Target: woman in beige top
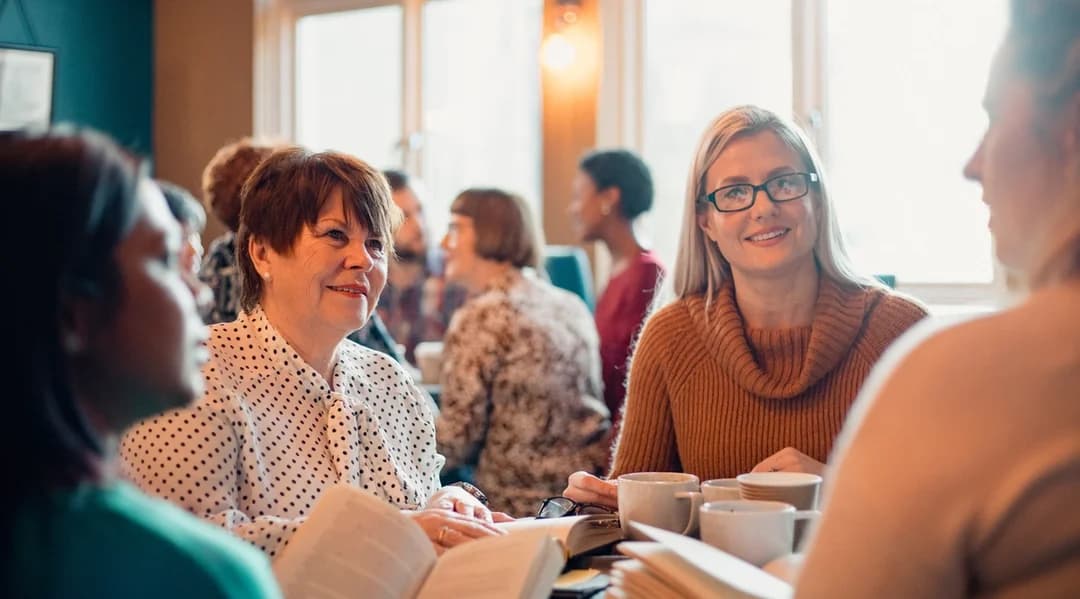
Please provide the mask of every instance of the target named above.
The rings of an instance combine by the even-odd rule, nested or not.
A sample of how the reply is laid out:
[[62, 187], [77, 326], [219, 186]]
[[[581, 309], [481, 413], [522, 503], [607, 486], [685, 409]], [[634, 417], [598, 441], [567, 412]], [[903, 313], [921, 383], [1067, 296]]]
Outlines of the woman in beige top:
[[1016, 308], [947, 328], [926, 326], [899, 342], [871, 377], [838, 442], [835, 472], [828, 482], [823, 519], [810, 547], [797, 588], [798, 597], [895, 597], [908, 599], [961, 597], [1062, 598], [1080, 594], [1080, 317], [1080, 0], [1012, 1], [1012, 24], [996, 59], [985, 98], [990, 125], [963, 173], [981, 184], [998, 258], [1028, 282], [1033, 293]]

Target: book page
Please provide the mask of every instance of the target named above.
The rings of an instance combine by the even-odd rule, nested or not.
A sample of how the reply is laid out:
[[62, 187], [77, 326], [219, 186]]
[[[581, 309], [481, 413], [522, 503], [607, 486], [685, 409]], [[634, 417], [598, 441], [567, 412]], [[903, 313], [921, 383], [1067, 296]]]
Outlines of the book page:
[[273, 562], [273, 569], [284, 594], [291, 599], [325, 598], [330, 599], [363, 597], [377, 599], [397, 599], [414, 597], [436, 560], [435, 551], [423, 531], [395, 507], [359, 489], [339, 483], [327, 490], [283, 551]]
[[594, 515], [596, 514], [543, 519], [525, 518], [495, 525], [509, 532], [528, 530], [543, 530], [566, 545], [569, 555], [573, 556], [624, 538], [617, 515]]
[[688, 595], [696, 597], [748, 597], [778, 599], [786, 599], [794, 594], [790, 585], [755, 566], [700, 541], [651, 526], [633, 523], [635, 528], [657, 543], [621, 543], [619, 549], [641, 560], [661, 578], [683, 587]]
[[565, 564], [563, 545], [540, 528], [472, 541], [454, 548], [441, 556], [416, 599], [437, 599], [459, 597], [474, 599], [504, 599], [508, 598], [543, 599], [550, 595], [552, 585]]

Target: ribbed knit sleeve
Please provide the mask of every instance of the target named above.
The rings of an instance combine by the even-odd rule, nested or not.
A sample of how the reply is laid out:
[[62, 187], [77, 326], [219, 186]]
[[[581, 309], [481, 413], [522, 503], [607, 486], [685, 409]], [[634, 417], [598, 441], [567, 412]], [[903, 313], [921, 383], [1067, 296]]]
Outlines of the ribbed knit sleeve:
[[614, 455], [611, 478], [629, 472], [656, 471], [680, 471], [681, 467], [676, 446], [670, 402], [670, 387], [668, 379], [667, 363], [685, 324], [685, 317], [680, 318], [680, 313], [685, 314], [685, 308], [678, 303], [662, 309], [647, 321], [632, 358], [627, 397], [622, 418], [622, 424]]
[[868, 359], [874, 363], [897, 338], [926, 316], [928, 312], [925, 306], [913, 298], [892, 292], [886, 292], [877, 297], [868, 315], [864, 334], [861, 339], [859, 349], [866, 354]]

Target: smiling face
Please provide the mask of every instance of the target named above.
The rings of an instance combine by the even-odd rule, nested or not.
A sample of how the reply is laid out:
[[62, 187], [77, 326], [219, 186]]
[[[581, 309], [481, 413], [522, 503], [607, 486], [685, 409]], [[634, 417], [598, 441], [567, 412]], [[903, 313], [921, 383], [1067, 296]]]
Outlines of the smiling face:
[[202, 393], [203, 381], [199, 366], [208, 359], [205, 347], [207, 330], [196, 311], [195, 296], [203, 292], [202, 284], [184, 275], [181, 264], [184, 241], [181, 228], [174, 220], [159, 189], [148, 181], [142, 181], [138, 190], [139, 212], [131, 232], [117, 247], [114, 253], [120, 275], [119, 305], [101, 317], [87, 336], [87, 346], [80, 358], [89, 387], [97, 390], [94, 409], [107, 427], [119, 431], [139, 420], [166, 410], [183, 406]]
[[[710, 240], [715, 243], [731, 267], [733, 276], [740, 278], [759, 276], [773, 277], [814, 266], [813, 249], [819, 232], [812, 203], [815, 191], [812, 186], [809, 194], [799, 199], [780, 203], [773, 203], [763, 191], [759, 191], [752, 207], [741, 212], [719, 213], [709, 204], [697, 215], [698, 224]], [[737, 183], [759, 184], [784, 173], [807, 172], [811, 169], [801, 159], [798, 153], [783, 142], [774, 132], [767, 130], [733, 139], [708, 169], [706, 175], [706, 192]]]
[[263, 276], [264, 287], [261, 303], [273, 322], [283, 319], [293, 324], [291, 331], [302, 331], [323, 343], [335, 345], [348, 334], [362, 327], [375, 307], [386, 281], [388, 245], [385, 240], [372, 236], [356, 216], [347, 210], [340, 190], [335, 189], [326, 200], [314, 224], [310, 226], [305, 225], [289, 250], [283, 253], [276, 252], [268, 244], [252, 239], [250, 252], [254, 266]]

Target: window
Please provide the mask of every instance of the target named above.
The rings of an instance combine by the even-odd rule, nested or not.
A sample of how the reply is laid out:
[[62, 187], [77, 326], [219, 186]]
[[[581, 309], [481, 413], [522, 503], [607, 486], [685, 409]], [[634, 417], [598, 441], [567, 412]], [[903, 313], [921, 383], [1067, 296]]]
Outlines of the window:
[[655, 246], [669, 266], [673, 266], [685, 203], [685, 188], [695, 146], [708, 123], [724, 109], [740, 104], [755, 103], [790, 117], [792, 92], [792, 70], [791, 13], [789, 0], [762, 2], [718, 2], [714, 0], [648, 0], [645, 6], [644, 41], [645, 47], [642, 148], [642, 156], [652, 170], [655, 190], [654, 209], [650, 216]]
[[496, 186], [522, 195], [540, 215], [541, 161], [541, 137], [539, 53], [542, 19], [542, 0], [444, 0], [427, 2], [424, 7], [423, 48], [423, 178], [429, 190], [428, 222], [433, 232], [440, 236], [445, 229], [450, 201], [465, 187]]
[[1000, 3], [980, 1], [948, 2], [916, 0], [900, 3], [869, 3], [856, 0], [831, 0], [827, 5], [828, 102], [825, 110], [832, 191], [852, 256], [865, 271], [896, 274], [898, 280], [916, 283], [990, 283], [994, 276], [986, 207], [981, 203], [979, 187], [962, 179], [961, 171], [985, 128], [985, 115], [979, 110], [993, 49], [1003, 31], [1005, 16]]
[[378, 168], [402, 168], [420, 179], [431, 236], [436, 242], [445, 229], [449, 205], [457, 193], [470, 186], [499, 186], [522, 195], [536, 207], [540, 200], [541, 175], [539, 57], [543, 0], [267, 0], [257, 3], [257, 134], [287, 137], [314, 149], [332, 148], [352, 153]]
[[354, 154], [378, 168], [401, 165], [402, 159], [400, 148], [402, 113], [402, 12], [400, 6], [382, 6], [355, 10], [309, 15], [297, 19], [295, 50], [295, 141], [316, 150], [333, 149]]
[[914, 1], [884, 5], [853, 0], [772, 0], [752, 3], [729, 0], [603, 0], [606, 35], [621, 36], [622, 44], [608, 44], [603, 62], [620, 65], [622, 79], [607, 86], [601, 111], [635, 110], [636, 117], [622, 120], [616, 130], [600, 128], [600, 145], [626, 144], [640, 151], [653, 170], [657, 193], [657, 208], [645, 224], [663, 258], [673, 265], [682, 217], [686, 179], [696, 142], [712, 117], [735, 104], [760, 104], [806, 125], [826, 163], [834, 200], [852, 258], [864, 273], [895, 275], [902, 288], [930, 302], [981, 302], [990, 300], [1001, 281], [996, 269], [978, 186], [962, 179], [961, 170], [986, 126], [979, 107], [992, 53], [1004, 30], [1006, 6], [1001, 0]]

